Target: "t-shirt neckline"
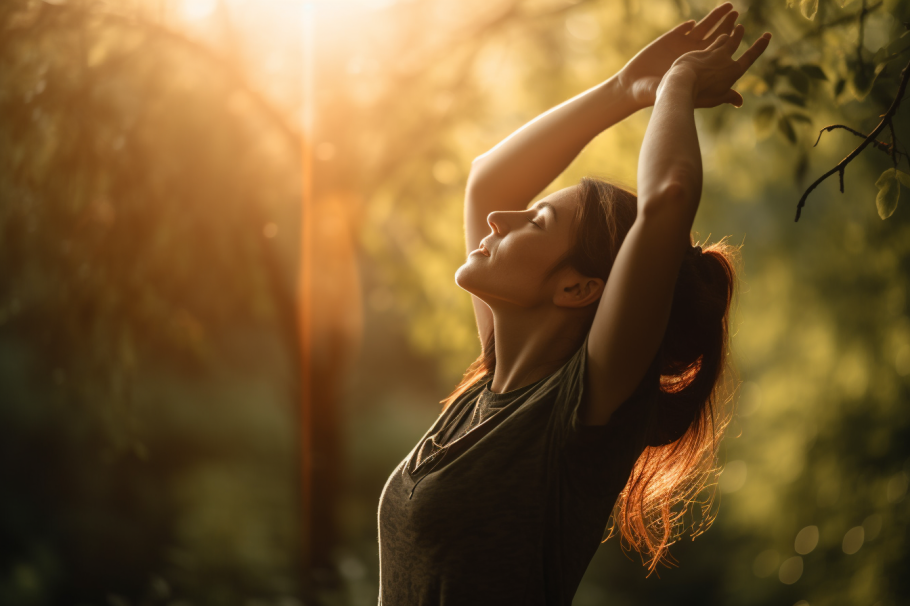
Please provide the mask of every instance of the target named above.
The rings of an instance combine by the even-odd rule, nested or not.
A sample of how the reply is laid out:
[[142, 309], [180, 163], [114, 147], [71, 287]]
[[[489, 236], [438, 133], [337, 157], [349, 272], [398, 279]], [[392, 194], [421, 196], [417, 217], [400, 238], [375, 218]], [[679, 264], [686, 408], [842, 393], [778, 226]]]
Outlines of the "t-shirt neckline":
[[507, 404], [538, 387], [553, 375], [552, 374], [543, 377], [537, 381], [528, 385], [506, 392], [496, 393], [491, 390], [490, 386], [492, 382], [493, 378], [488, 379], [480, 395], [487, 404], [500, 406]]

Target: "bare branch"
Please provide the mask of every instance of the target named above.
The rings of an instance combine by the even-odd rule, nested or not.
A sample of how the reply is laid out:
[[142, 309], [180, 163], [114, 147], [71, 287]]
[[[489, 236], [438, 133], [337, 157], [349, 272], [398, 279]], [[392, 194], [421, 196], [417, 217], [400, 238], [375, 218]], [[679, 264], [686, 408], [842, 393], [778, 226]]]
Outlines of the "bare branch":
[[[892, 127], [892, 144], [890, 145], [884, 142], [877, 140], [871, 140], [870, 144], [884, 152], [892, 156], [907, 156], [907, 154], [895, 148], [896, 142], [893, 131], [893, 124]], [[839, 124], [835, 124], [824, 127], [820, 131], [817, 140], [813, 147], [817, 146], [823, 133], [836, 129], [844, 129], [851, 133], [864, 139], [868, 136], [848, 126]]]
[[900, 84], [895, 98], [877, 126], [864, 140], [858, 147], [834, 167], [828, 171], [811, 184], [801, 197], [797, 206], [795, 221], [798, 221], [803, 207], [809, 194], [822, 182], [837, 171], [840, 176], [840, 187], [842, 194], [844, 190], [843, 177], [846, 166], [854, 159], [871, 143], [876, 140], [877, 136], [886, 126], [890, 125], [904, 95], [910, 78], [910, 62], [902, 69]]

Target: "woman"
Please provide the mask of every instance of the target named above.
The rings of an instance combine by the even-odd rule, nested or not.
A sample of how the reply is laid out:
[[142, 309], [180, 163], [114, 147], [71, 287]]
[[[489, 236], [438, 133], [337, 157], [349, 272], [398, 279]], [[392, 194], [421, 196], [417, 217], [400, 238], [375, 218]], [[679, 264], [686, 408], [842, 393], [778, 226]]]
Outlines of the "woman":
[[[681, 517], [675, 504], [689, 505], [713, 467], [715, 443], [727, 419], [714, 405], [726, 364], [728, 312], [733, 291], [732, 249], [720, 243], [704, 250], [692, 246], [690, 232], [701, 194], [702, 172], [693, 109], [744, 102], [732, 86], [769, 45], [770, 33], [763, 34], [737, 61], [732, 58], [745, 32], [730, 4], [720, 5], [701, 21], [681, 23], [645, 48], [614, 77], [537, 117], [472, 163], [465, 206], [468, 259], [455, 274], [456, 283], [472, 295], [483, 352], [445, 403], [442, 414], [388, 479], [379, 502], [380, 605], [569, 605], [613, 513], [613, 525], [652, 569], [664, 559]], [[595, 178], [551, 194], [527, 210], [525, 205], [558, 176], [595, 135], [640, 108], [655, 106], [640, 152], [637, 195]]]

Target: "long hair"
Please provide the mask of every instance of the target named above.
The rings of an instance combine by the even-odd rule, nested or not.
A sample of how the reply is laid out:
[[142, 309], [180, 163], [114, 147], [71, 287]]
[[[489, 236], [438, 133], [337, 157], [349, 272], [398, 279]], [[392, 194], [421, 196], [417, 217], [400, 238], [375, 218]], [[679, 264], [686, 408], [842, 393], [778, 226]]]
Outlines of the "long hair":
[[[729, 344], [728, 317], [734, 293], [739, 249], [720, 241], [703, 248], [701, 253], [687, 254], [680, 267], [668, 324], [657, 355], [660, 372], [659, 386], [652, 396], [653, 413], [645, 431], [646, 447], [636, 462], [626, 484], [615, 503], [608, 538], [619, 533], [622, 543], [639, 552], [650, 574], [658, 564], [673, 565], [668, 549], [686, 529], [686, 513], [693, 513], [691, 527], [693, 539], [712, 524], [717, 446], [730, 419], [728, 382], [720, 380], [734, 371], [728, 363]], [[637, 215], [637, 196], [623, 187], [599, 178], [583, 177], [578, 185], [577, 230], [572, 248], [547, 272], [550, 277], [564, 267], [572, 267], [584, 275], [607, 280], [618, 252]], [[496, 365], [494, 336], [491, 330], [479, 357], [471, 364], [452, 393], [441, 402], [444, 410], [471, 386], [494, 373]], [[697, 500], [704, 487], [710, 488], [704, 500]], [[592, 304], [589, 320], [592, 324], [597, 305]], [[697, 508], [700, 520], [694, 519]]]

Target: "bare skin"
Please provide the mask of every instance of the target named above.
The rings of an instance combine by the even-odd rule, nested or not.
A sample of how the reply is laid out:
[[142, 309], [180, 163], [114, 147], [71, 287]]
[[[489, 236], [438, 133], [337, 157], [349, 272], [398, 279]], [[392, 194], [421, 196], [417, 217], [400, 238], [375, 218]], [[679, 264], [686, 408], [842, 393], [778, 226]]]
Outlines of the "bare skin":
[[[647, 46], [615, 76], [535, 118], [473, 162], [465, 202], [467, 261], [455, 274], [456, 283], [472, 295], [481, 344], [494, 332], [497, 364], [491, 387], [496, 394], [521, 388], [559, 369], [582, 342], [593, 303], [595, 311], [588, 341], [586, 379], [581, 415], [584, 424], [605, 425], [615, 409], [633, 393], [658, 349], [667, 325], [677, 273], [689, 242], [689, 235], [701, 194], [702, 170], [693, 109], [729, 103], [738, 107], [744, 100], [732, 87], [770, 43], [770, 33], [763, 35], [736, 61], [732, 57], [744, 37], [743, 25], [734, 25], [737, 14], [729, 3], [720, 5], [699, 22], [683, 22]], [[558, 176], [593, 137], [632, 113], [653, 104], [654, 110], [641, 147], [638, 177], [638, 216], [620, 249], [607, 282], [567, 269], [544, 281], [546, 270], [569, 249], [575, 230], [574, 186], [552, 193], [529, 209], [525, 206]]]

